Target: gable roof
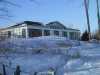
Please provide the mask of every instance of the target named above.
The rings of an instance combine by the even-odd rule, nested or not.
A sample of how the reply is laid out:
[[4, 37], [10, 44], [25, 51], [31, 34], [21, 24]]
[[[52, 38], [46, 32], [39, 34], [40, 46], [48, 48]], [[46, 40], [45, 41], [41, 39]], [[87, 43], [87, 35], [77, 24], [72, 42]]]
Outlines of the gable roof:
[[54, 22], [51, 22], [47, 24], [46, 25], [47, 28], [56, 29], [66, 29], [66, 27], [64, 25], [57, 21], [52, 21]]
[[47, 24], [46, 25], [47, 28], [56, 29], [63, 29], [72, 30], [79, 31], [81, 30], [70, 28], [68, 28], [64, 25], [58, 21], [55, 21], [51, 22]]

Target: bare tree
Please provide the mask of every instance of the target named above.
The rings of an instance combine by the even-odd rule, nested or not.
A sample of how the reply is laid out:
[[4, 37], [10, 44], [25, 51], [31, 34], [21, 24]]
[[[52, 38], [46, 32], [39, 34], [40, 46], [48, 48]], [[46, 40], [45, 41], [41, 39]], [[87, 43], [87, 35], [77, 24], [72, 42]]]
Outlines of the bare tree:
[[[15, 0], [0, 0], [0, 19], [8, 19], [12, 17], [13, 17], [11, 11], [8, 9], [11, 8], [12, 6], [15, 7], [21, 7], [21, 5], [19, 5], [19, 4], [15, 2], [17, 0], [13, 1]], [[33, 2], [36, 3], [36, 1], [34, 0], [28, 0]], [[19, 1], [19, 3], [20, 3], [20, 2]]]
[[11, 0], [0, 0], [0, 19], [6, 19], [10, 17], [12, 17], [10, 13], [11, 13], [9, 10], [10, 6], [14, 6], [18, 7], [19, 5], [15, 3], [11, 2]]

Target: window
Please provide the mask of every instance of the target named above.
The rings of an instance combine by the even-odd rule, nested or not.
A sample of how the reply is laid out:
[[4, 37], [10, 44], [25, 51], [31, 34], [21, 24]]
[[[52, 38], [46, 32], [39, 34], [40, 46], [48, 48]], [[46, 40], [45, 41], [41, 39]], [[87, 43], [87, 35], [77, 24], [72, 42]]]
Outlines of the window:
[[74, 32], [70, 32], [70, 39], [74, 40], [75, 39], [74, 36]]
[[11, 31], [8, 31], [8, 38], [12, 37], [11, 36]]
[[26, 36], [26, 29], [22, 29], [22, 37], [25, 38]]
[[28, 29], [29, 37], [37, 37], [42, 36], [42, 30], [40, 29]]
[[62, 32], [62, 35], [65, 37], [67, 37], [67, 32], [63, 31], [65, 32]]
[[44, 30], [44, 36], [46, 36], [50, 35], [50, 30]]
[[54, 31], [54, 35], [59, 35], [59, 31]]

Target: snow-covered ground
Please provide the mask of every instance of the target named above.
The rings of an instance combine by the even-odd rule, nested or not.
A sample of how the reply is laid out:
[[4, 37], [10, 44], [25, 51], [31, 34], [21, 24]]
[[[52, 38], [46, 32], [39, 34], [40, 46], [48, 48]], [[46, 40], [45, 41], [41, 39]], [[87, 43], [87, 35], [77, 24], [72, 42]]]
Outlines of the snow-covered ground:
[[[11, 39], [4, 41], [0, 43], [0, 48], [3, 48], [1, 47], [8, 49], [14, 49], [14, 51], [12, 52], [5, 53], [1, 52], [0, 57], [0, 71], [2, 71], [2, 64], [6, 64], [6, 68], [8, 73], [6, 74], [11, 75], [13, 75], [13, 71], [14, 72], [17, 65], [19, 65], [21, 69], [21, 75], [33, 75], [35, 71], [36, 72], [42, 72], [47, 71], [51, 69], [52, 69], [56, 72], [55, 75], [100, 75], [100, 44], [98, 43], [91, 42], [91, 43], [86, 42], [82, 42], [70, 40], [66, 39], [68, 38], [60, 37], [56, 37], [53, 36], [49, 37], [43, 37], [27, 39]], [[39, 52], [36, 52], [37, 51]]]

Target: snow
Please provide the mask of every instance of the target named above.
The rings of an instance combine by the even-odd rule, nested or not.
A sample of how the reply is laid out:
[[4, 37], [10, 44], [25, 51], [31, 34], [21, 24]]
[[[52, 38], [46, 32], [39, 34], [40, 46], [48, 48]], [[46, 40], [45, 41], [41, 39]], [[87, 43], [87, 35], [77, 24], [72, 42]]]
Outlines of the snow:
[[24, 39], [18, 38], [20, 39], [11, 39], [7, 40], [4, 42], [0, 44], [0, 48], [4, 47], [5, 48], [13, 48], [11, 47], [15, 48], [19, 48], [18, 47], [22, 49], [22, 48], [26, 49], [24, 48], [52, 48], [59, 47], [62, 43], [62, 46], [71, 46], [72, 44], [72, 42], [66, 38], [62, 37], [63, 38], [59, 37], [55, 37], [51, 36], [53, 37], [42, 37], [34, 38]]
[[65, 69], [76, 69], [78, 67], [79, 68], [82, 64], [83, 66], [83, 61], [80, 59], [75, 59], [73, 60], [69, 60], [65, 66], [64, 65]]
[[[53, 55], [55, 56], [51, 55], [53, 56], [49, 55], [50, 56], [45, 55], [32, 55], [34, 56], [29, 57], [31, 56], [27, 57], [24, 57], [18, 58], [12, 61], [13, 66], [12, 64], [11, 66], [12, 68], [16, 68], [17, 65], [20, 65], [22, 71], [29, 72], [33, 72], [34, 71], [35, 72], [48, 70], [50, 68], [56, 69], [57, 67], [61, 66], [61, 63], [62, 65], [65, 61], [65, 60], [62, 56], [58, 55]], [[62, 62], [59, 64], [59, 63], [61, 60]], [[46, 56], [46, 58], [44, 57]]]
[[[22, 73], [27, 73], [30, 74], [28, 73], [40, 72], [47, 71], [52, 68], [53, 70], [54, 68], [54, 71], [58, 68], [62, 66], [66, 63], [66, 57], [65, 59], [63, 55], [54, 55], [48, 54], [50, 55], [46, 54], [40, 54], [30, 55], [26, 54], [28, 55], [24, 54], [26, 55], [23, 54], [22, 56], [18, 56], [18, 53], [16, 57], [12, 55], [11, 54], [8, 58], [2, 57], [0, 60], [2, 60], [1, 63], [8, 65], [5, 67], [9, 68], [7, 71], [8, 74], [10, 74], [8, 75], [13, 74], [14, 70], [15, 72], [16, 66], [18, 66], [19, 65], [21, 69]], [[11, 73], [8, 72], [10, 71]], [[5, 62], [6, 61], [8, 62]], [[4, 62], [6, 63], [3, 63]], [[2, 68], [1, 69], [2, 71]]]
[[48, 36], [50, 37], [45, 36], [43, 37], [34, 38], [26, 39], [11, 39], [1, 42], [0, 43], [0, 48], [5, 47], [3, 48], [15, 49], [15, 52], [9, 53], [4, 53], [6, 54], [1, 53], [0, 56], [0, 70], [2, 70], [2, 63], [5, 64], [6, 64], [7, 72], [8, 70], [8, 75], [12, 75], [15, 70], [16, 66], [19, 65], [21, 69], [21, 75], [25, 75], [34, 74], [34, 72], [43, 72], [47, 71], [52, 68], [55, 72], [56, 70], [56, 75], [100, 75], [100, 56], [100, 44], [97, 42], [93, 42], [92, 40], [89, 44], [89, 42], [76, 41], [67, 39], [67, 38], [62, 37]]

